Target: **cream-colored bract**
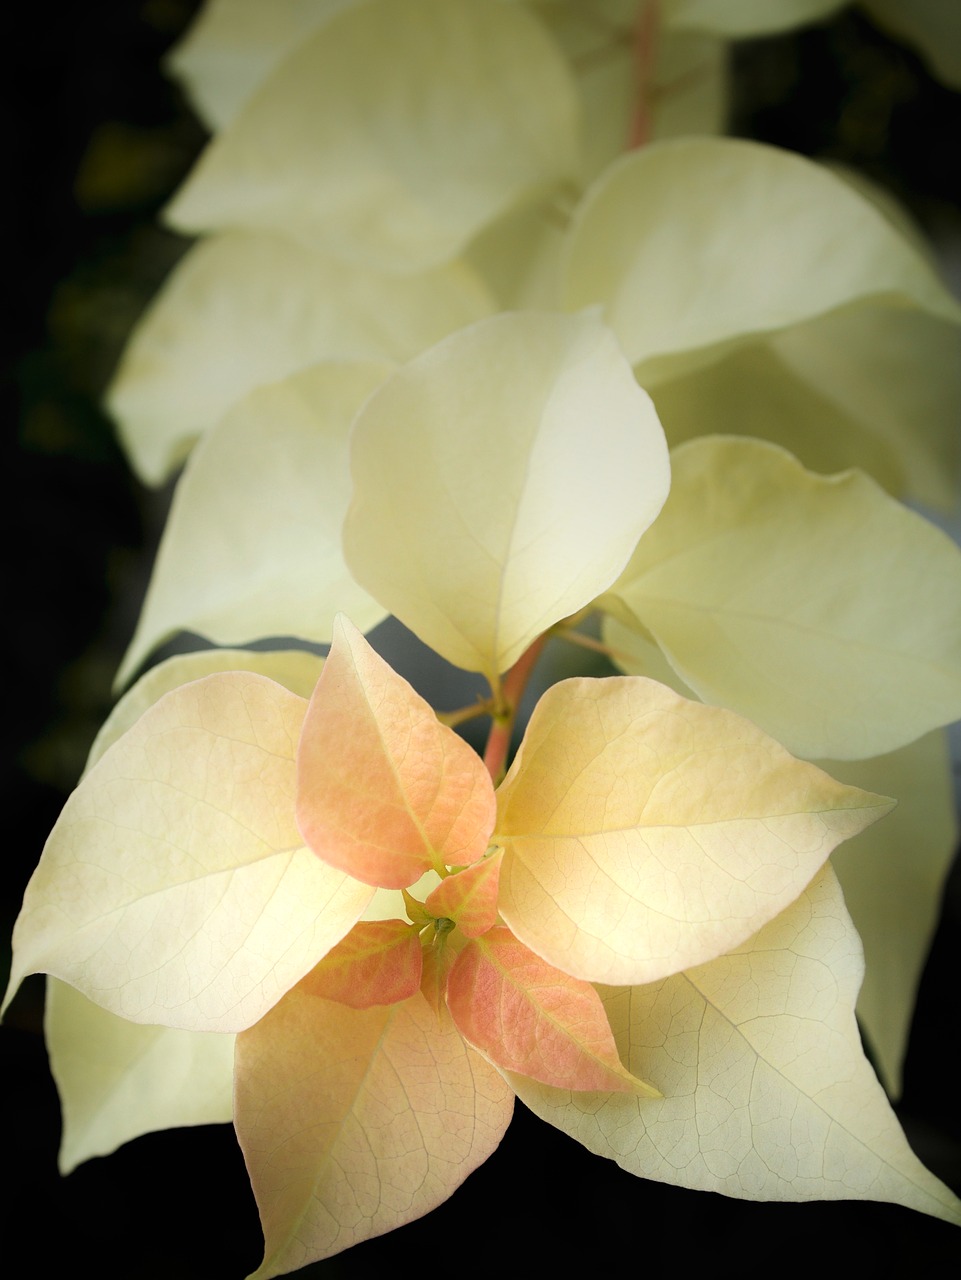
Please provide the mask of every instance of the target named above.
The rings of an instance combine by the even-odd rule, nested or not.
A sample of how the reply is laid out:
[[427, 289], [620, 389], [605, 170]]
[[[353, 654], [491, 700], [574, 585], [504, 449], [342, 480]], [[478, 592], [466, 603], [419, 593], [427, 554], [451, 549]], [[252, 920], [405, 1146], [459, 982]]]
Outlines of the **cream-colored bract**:
[[[832, 855], [832, 864], [839, 877], [847, 905], [865, 950], [866, 969], [857, 1004], [858, 1018], [872, 1048], [873, 1059], [890, 1096], [896, 1098], [901, 1092], [901, 1072], [918, 985], [935, 931], [943, 889], [957, 849], [958, 827], [947, 737], [940, 729], [886, 755], [858, 761], [815, 761], [835, 779], [897, 800], [893, 812], [842, 844]], [[657, 679], [685, 697], [695, 697], [653, 643], [607, 614], [602, 633], [622, 671]]]
[[451, 336], [400, 370], [367, 402], [353, 426], [351, 453], [354, 494], [344, 528], [344, 557], [358, 582], [434, 649], [457, 666], [480, 671], [495, 681], [546, 628], [592, 601], [616, 576], [643, 532], [655, 518], [668, 492], [669, 468], [663, 433], [648, 396], [637, 386], [617, 342], [593, 312], [574, 316], [524, 311], [493, 317]]
[[674, 451], [672, 496], [606, 600], [622, 619], [654, 637], [682, 678], [703, 700], [735, 708], [801, 756], [851, 760], [886, 753], [961, 715], [961, 551], [944, 533], [886, 495], [871, 479], [855, 471], [827, 478], [805, 471], [789, 453], [760, 441], [729, 437], [696, 439]]
[[349, 502], [348, 435], [353, 415], [369, 394], [390, 373], [390, 365], [367, 363], [330, 363], [306, 370], [283, 382], [258, 389], [229, 412], [192, 455], [177, 488], [137, 630], [118, 673], [118, 684], [128, 679], [156, 646], [180, 630], [194, 631], [220, 644], [241, 644], [265, 635], [294, 636], [316, 642], [329, 642], [336, 613], [346, 608], [365, 631], [383, 619], [387, 611], [357, 585], [343, 562], [339, 527]]
[[882, 302], [917, 308], [956, 324], [961, 322], [961, 309], [937, 280], [926, 259], [893, 226], [874, 204], [825, 168], [784, 151], [745, 140], [685, 138], [654, 144], [622, 158], [602, 175], [579, 206], [570, 230], [561, 288], [562, 303], [571, 310], [599, 302], [645, 386], [708, 364], [738, 344], [856, 302]]
[[844, 844], [831, 856], [846, 902], [864, 947], [866, 969], [857, 1007], [879, 1074], [892, 1098], [900, 1096], [903, 1064], [918, 989], [938, 923], [939, 907], [958, 846], [959, 831], [947, 735], [940, 729], [895, 752], [869, 760], [820, 762], [829, 773], [843, 782], [893, 796], [899, 803], [887, 818]]
[[179, 465], [196, 440], [249, 392], [323, 360], [373, 360], [404, 361], [452, 331], [489, 314], [494, 308], [487, 291], [474, 272], [461, 262], [402, 276], [347, 265], [271, 231], [234, 232], [204, 238], [186, 252], [134, 329], [107, 394], [106, 405], [118, 423], [121, 439], [135, 469], [146, 484], [159, 484]]
[[354, 0], [272, 0], [266, 7], [261, 0], [207, 0], [182, 40], [174, 48], [166, 59], [168, 70], [182, 81], [196, 111], [213, 132], [223, 128], [239, 111], [267, 75], [314, 29]]
[[753, 725], [730, 712], [691, 702], [646, 678], [569, 679], [551, 687], [537, 704], [513, 765], [499, 791], [495, 842], [506, 849], [500, 880], [500, 913], [517, 937], [559, 969], [593, 981], [621, 985], [653, 982], [730, 950], [795, 900], [837, 844], [888, 813], [892, 800], [841, 785], [816, 768], [796, 760]]
[[[133, 1138], [159, 1129], [230, 1121], [232, 1114], [233, 1034], [187, 1031], [131, 1022], [96, 1005], [67, 983], [48, 977], [44, 1027], [52, 1071], [61, 1101], [63, 1125], [59, 1163], [64, 1174], [93, 1156], [106, 1155]], [[87, 771], [162, 696], [190, 682], [222, 671], [252, 671], [270, 678], [307, 700], [322, 669], [323, 660], [310, 652], [292, 651], [262, 652], [216, 649], [175, 656], [151, 669], [119, 701], [95, 739], [88, 758]], [[373, 900], [364, 915], [376, 909]]]
[[479, 0], [368, 0], [337, 12], [290, 55], [210, 145], [166, 212], [174, 227], [192, 233], [230, 228], [275, 229], [348, 260], [400, 271], [416, 271], [455, 258], [475, 234], [499, 215], [576, 176], [579, 160], [576, 92], [562, 57], [536, 21], [522, 7]]
[[517, 1094], [535, 1113], [635, 1175], [687, 1187], [756, 1200], [874, 1199], [891, 1201], [960, 1224], [961, 1202], [914, 1156], [863, 1053], [853, 1008], [863, 969], [861, 949], [833, 873], [828, 867], [797, 902], [733, 953], [659, 983], [603, 992], [622, 1055], [632, 1071], [659, 1084], [664, 1100], [641, 1100], [618, 1094], [582, 1098], [511, 1076]]
[[920, 311], [886, 306], [853, 305], [741, 346], [711, 364], [655, 386], [652, 395], [671, 447], [708, 434], [731, 434], [765, 439], [786, 448], [810, 469], [827, 474], [859, 466], [893, 495], [951, 511], [959, 489], [955, 478], [961, 467], [961, 334], [957, 326]]
[[177, 1127], [229, 1122], [232, 1118], [234, 1035], [223, 1033], [188, 1031], [131, 1022], [94, 1004], [69, 984], [48, 976], [44, 1028], [51, 1069], [60, 1098], [63, 1124], [59, 1160], [60, 1171], [65, 1174], [92, 1157], [110, 1154], [121, 1145], [144, 1134]]
[[306, 702], [263, 676], [233, 673], [211, 676], [166, 694], [92, 768], [67, 803], [30, 882], [14, 935], [15, 957], [7, 1000], [28, 973], [44, 970], [69, 982], [109, 1011], [135, 1022], [158, 1023], [187, 1030], [236, 1031], [255, 1022], [359, 920], [374, 891], [323, 864], [306, 848], [294, 821], [295, 757]]
[[466, 1044], [444, 1010], [440, 1018], [420, 993], [403, 1003], [360, 1011], [314, 997], [297, 987], [263, 1021], [237, 1039], [236, 1125], [259, 1207], [265, 1235], [265, 1260], [251, 1280], [267, 1280], [409, 1222], [442, 1203], [497, 1146], [512, 1116], [513, 1094], [496, 1069]]

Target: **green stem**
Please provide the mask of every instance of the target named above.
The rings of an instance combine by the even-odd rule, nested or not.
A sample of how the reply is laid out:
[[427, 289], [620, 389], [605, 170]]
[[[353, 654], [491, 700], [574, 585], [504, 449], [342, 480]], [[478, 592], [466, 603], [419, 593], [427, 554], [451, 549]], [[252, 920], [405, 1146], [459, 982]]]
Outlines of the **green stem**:
[[491, 699], [479, 699], [476, 703], [448, 712], [435, 712], [437, 719], [443, 724], [452, 728], [479, 716], [492, 714], [493, 704]]
[[589, 635], [566, 628], [553, 631], [559, 638], [577, 646], [596, 652], [614, 661], [618, 661], [628, 666], [632, 665], [636, 667], [638, 663], [637, 657], [624, 650], [609, 645]]

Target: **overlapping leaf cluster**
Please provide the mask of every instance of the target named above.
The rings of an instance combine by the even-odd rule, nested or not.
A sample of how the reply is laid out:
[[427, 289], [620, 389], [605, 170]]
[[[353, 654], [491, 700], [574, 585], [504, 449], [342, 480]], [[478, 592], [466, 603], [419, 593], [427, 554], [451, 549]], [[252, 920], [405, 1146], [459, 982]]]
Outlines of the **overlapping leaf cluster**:
[[[168, 212], [176, 227], [200, 235], [134, 334], [110, 396], [135, 467], [157, 481], [189, 453], [123, 679], [181, 628], [229, 645], [285, 634], [332, 646], [328, 658], [222, 650], [171, 660], [144, 676], [117, 706], [27, 888], [10, 990], [30, 971], [52, 974], [47, 1033], [65, 1110], [64, 1168], [150, 1129], [233, 1117], [258, 1199], [268, 1247], [258, 1277], [275, 1276], [417, 1217], [448, 1196], [500, 1141], [516, 1094], [546, 1119], [637, 1175], [759, 1199], [883, 1198], [958, 1222], [958, 1201], [914, 1159], [862, 1051], [854, 1010], [863, 971], [859, 941], [827, 857], [832, 851], [868, 954], [860, 1011], [892, 1091], [953, 832], [942, 725], [961, 717], [961, 554], [897, 496], [950, 502], [961, 388], [950, 351], [961, 315], [898, 212], [859, 183], [772, 148], [721, 138], [725, 36], [767, 29], [772, 7], [735, 0], [647, 4], [632, 0], [332, 0], [274, 5], [211, 2], [174, 60], [215, 136]], [[390, 612], [450, 663], [486, 677], [492, 726], [483, 761], [363, 639]], [[503, 777], [519, 695], [544, 644], [596, 610], [623, 676], [562, 681], [545, 692]], [[778, 5], [785, 25], [837, 6]]]

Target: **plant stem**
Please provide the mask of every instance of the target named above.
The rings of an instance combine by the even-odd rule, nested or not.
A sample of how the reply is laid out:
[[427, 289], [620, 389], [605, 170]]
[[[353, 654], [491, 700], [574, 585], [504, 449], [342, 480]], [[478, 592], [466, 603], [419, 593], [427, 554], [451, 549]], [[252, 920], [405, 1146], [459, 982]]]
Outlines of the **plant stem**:
[[527, 683], [547, 640], [545, 633], [534, 640], [503, 678], [497, 705], [492, 710], [493, 721], [484, 753], [484, 763], [490, 773], [495, 786], [502, 780], [514, 725], [519, 704]]
[[637, 25], [634, 46], [637, 83], [637, 97], [629, 139], [629, 148], [635, 149], [643, 146], [651, 140], [653, 125], [651, 107], [656, 56], [660, 25], [660, 0], [647, 0], [642, 7]]
[[479, 716], [493, 714], [493, 704], [491, 699], [479, 698], [476, 703], [447, 712], [435, 711], [437, 718], [442, 724], [452, 728]]

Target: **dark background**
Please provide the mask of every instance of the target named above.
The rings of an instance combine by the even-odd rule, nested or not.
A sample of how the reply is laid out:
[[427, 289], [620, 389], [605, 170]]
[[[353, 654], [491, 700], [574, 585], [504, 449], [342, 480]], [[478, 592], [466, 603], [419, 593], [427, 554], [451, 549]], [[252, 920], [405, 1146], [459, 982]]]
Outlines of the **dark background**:
[[[205, 136], [174, 87], [162, 78], [157, 61], [197, 8], [193, 0], [100, 0], [94, 5], [11, 7], [3, 120], [8, 143], [7, 335], [3, 350], [4, 544], [8, 549], [5, 623], [8, 753], [3, 779], [8, 822], [0, 889], [3, 972], [9, 963], [9, 935], [27, 879], [110, 703], [110, 681], [132, 630], [169, 494], [148, 494], [132, 479], [98, 404], [125, 335], [183, 247], [155, 222], [157, 211], [187, 171]], [[677, 1267], [719, 1275], [763, 1268], [855, 1264], [889, 1274], [955, 1275], [961, 1237], [947, 1225], [889, 1205], [848, 1203], [800, 1206], [745, 1203], [636, 1180], [530, 1116], [521, 1106], [500, 1149], [448, 1203], [417, 1223], [297, 1274], [363, 1276], [404, 1259], [415, 1269], [505, 1264], [514, 1268]], [[6, 1195], [5, 1251], [27, 1258], [10, 1275], [91, 1269], [103, 1280], [242, 1277], [260, 1263], [260, 1228], [239, 1152], [228, 1126], [149, 1135], [61, 1180], [55, 1171], [60, 1116], [42, 1042], [42, 978], [27, 982], [0, 1032]], [[844, 12], [827, 25], [738, 47], [735, 131], [858, 166], [906, 200], [929, 231], [940, 239], [961, 236], [961, 98], [932, 81], [918, 58], [880, 35], [856, 12]], [[957, 1046], [961, 882], [956, 869], [921, 992], [899, 1116], [923, 1161], [961, 1192], [961, 1130]]]

